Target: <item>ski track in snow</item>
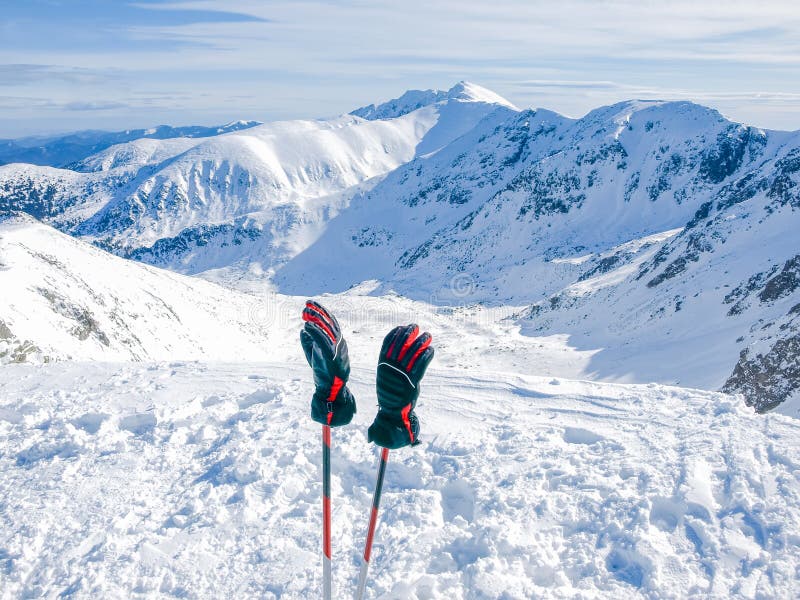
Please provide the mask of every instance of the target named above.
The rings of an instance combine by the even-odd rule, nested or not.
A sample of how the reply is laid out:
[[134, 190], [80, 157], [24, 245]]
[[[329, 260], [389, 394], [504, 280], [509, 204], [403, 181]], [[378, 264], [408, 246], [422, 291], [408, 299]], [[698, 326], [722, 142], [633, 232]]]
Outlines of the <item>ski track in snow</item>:
[[[460, 370], [433, 366], [425, 380], [418, 409], [422, 422], [422, 445], [391, 453], [367, 592], [369, 598], [568, 598], [797, 597], [800, 556], [800, 454], [796, 443], [800, 422], [780, 415], [757, 416], [727, 395], [653, 385], [622, 385]], [[311, 598], [320, 594], [320, 430], [309, 418], [310, 374], [305, 365], [190, 363], [138, 364], [71, 363], [5, 366], [0, 381], [0, 584], [2, 597], [153, 598]], [[345, 599], [354, 591], [377, 464], [377, 452], [366, 440], [366, 428], [374, 415], [374, 372], [356, 367], [351, 382], [360, 406], [353, 424], [333, 432], [334, 596]]]

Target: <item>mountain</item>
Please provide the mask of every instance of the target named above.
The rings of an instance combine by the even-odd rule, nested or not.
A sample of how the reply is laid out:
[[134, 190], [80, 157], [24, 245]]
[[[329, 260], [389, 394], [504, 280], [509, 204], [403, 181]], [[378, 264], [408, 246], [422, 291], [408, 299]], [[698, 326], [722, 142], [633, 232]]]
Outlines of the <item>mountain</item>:
[[111, 255], [85, 242], [63, 234], [25, 215], [13, 215], [0, 218], [0, 348], [0, 363], [98, 360], [108, 361], [193, 359], [220, 360], [264, 360], [273, 357], [271, 340], [280, 336], [275, 329], [264, 329], [256, 316], [264, 314], [264, 308], [255, 298], [219, 287], [209, 282], [168, 272]]
[[715, 111], [690, 103], [632, 101], [599, 109], [576, 121], [545, 110], [523, 110], [498, 123], [487, 120], [433, 156], [418, 157], [351, 202], [350, 209], [334, 219], [317, 242], [275, 274], [278, 288], [288, 293], [344, 290], [368, 278], [382, 283], [372, 293], [396, 292], [433, 303], [531, 303], [516, 316], [524, 332], [539, 337], [567, 334], [572, 348], [594, 353], [585, 376], [622, 381], [657, 381], [744, 393], [748, 402], [763, 411], [795, 396], [800, 373], [796, 231], [800, 225], [797, 185], [800, 134], [764, 131], [727, 121]]
[[175, 127], [163, 125], [147, 129], [137, 129], [113, 132], [90, 130], [55, 136], [36, 136], [14, 139], [0, 139], [0, 165], [14, 163], [25, 163], [44, 166], [59, 167], [67, 167], [113, 145], [141, 139], [200, 138], [213, 136], [249, 128], [261, 124], [256, 121], [235, 121], [225, 125], [212, 127], [196, 126]]
[[349, 114], [370, 120], [378, 120], [396, 118], [402, 116], [429, 105], [447, 102], [451, 100], [467, 103], [483, 103], [506, 107], [516, 111], [516, 107], [507, 100], [490, 90], [470, 82], [461, 81], [447, 91], [437, 90], [409, 90], [399, 97], [377, 105], [371, 104], [354, 110]]
[[80, 162], [80, 172], [19, 165], [0, 168], [0, 210], [21, 210], [119, 255], [248, 290], [272, 289], [299, 295], [362, 289], [377, 297], [395, 292], [429, 306], [472, 304], [515, 307], [508, 319], [534, 340], [565, 336], [572, 351], [591, 356], [581, 376], [615, 381], [655, 381], [742, 393], [760, 411], [794, 399], [800, 378], [797, 247], [800, 134], [757, 129], [727, 120], [716, 111], [688, 102], [630, 101], [600, 108], [576, 120], [542, 109], [517, 110], [488, 90], [463, 82], [446, 91], [412, 91], [384, 104], [368, 106], [333, 120], [274, 123], [203, 140], [138, 141], [113, 147]]
[[350, 115], [328, 120], [276, 122], [206, 139], [142, 140], [114, 146], [78, 163], [73, 171], [23, 165], [0, 166], [0, 210], [22, 210], [61, 229], [123, 256], [190, 274], [215, 271], [220, 278], [244, 279], [262, 287], [268, 274], [303, 250], [317, 237], [327, 222], [349, 204], [351, 196], [376, 184], [385, 175], [419, 154], [430, 153], [445, 145], [493, 113], [512, 113], [509, 108], [456, 94], [393, 119], [371, 121]]

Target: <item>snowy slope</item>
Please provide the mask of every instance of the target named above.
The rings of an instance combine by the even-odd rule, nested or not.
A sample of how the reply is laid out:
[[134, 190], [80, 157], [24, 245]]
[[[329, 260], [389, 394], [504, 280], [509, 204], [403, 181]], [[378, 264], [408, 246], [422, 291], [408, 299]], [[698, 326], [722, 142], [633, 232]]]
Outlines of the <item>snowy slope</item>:
[[264, 329], [260, 317], [266, 309], [252, 297], [225, 289], [204, 281], [179, 275], [116, 257], [57, 231], [26, 216], [0, 219], [0, 362], [47, 361], [60, 359], [87, 360], [153, 360], [186, 359], [265, 360], [276, 356], [275, 340], [282, 338], [283, 332]]
[[[434, 365], [425, 379], [418, 409], [422, 422], [422, 445], [391, 453], [366, 597], [390, 599], [657, 598], [794, 598], [800, 593], [796, 572], [800, 561], [799, 422], [779, 415], [758, 416], [725, 395], [663, 387], [586, 383], [478, 371], [469, 376]], [[289, 366], [284, 362], [228, 365], [196, 363], [116, 365], [66, 363], [41, 367], [8, 365], [0, 382], [0, 493], [5, 508], [0, 513], [0, 577], [3, 597], [245, 597], [303, 599], [320, 595], [320, 444], [318, 427], [307, 417], [310, 377], [307, 366]], [[334, 597], [349, 598], [354, 589], [374, 481], [376, 454], [364, 435], [373, 414], [374, 372], [368, 357], [377, 354], [377, 340], [369, 355], [356, 355], [352, 383], [360, 408], [352, 425], [334, 431], [333, 475]]]
[[[295, 348], [304, 298], [272, 294], [250, 296], [205, 282], [123, 259], [61, 233], [24, 215], [0, 219], [0, 359], [2, 363], [74, 360], [234, 360], [301, 359]], [[519, 335], [518, 327], [505, 319], [525, 307], [445, 309], [393, 295], [372, 297], [367, 286], [340, 296], [325, 296], [324, 303], [360, 333], [349, 342], [353, 353], [363, 353], [385, 334], [391, 323], [423, 321], [437, 339], [437, 363], [454, 368], [525, 369], [536, 363], [540, 373], [559, 372], [573, 377], [581, 373], [592, 354], [570, 350], [557, 335], [548, 341]], [[464, 353], [465, 342], [473, 351]]]
[[[635, 257], [615, 249], [581, 275], [578, 282], [536, 304], [527, 315], [526, 326], [533, 333], [572, 331], [571, 343], [582, 349], [587, 345], [607, 348], [594, 356], [590, 369], [597, 373], [637, 379], [651, 379], [744, 393], [748, 403], [765, 411], [785, 401], [796, 401], [800, 374], [800, 318], [800, 268], [796, 233], [800, 227], [800, 200], [795, 189], [800, 171], [798, 137], [778, 149], [774, 156], [761, 156], [757, 166], [733, 178], [702, 204], [684, 228], [655, 251]], [[665, 378], [666, 370], [672, 370], [674, 379]]]
[[[545, 284], [562, 286], [564, 277], [547, 277], [551, 259], [605, 251], [632, 240], [685, 226], [702, 204], [719, 192], [730, 176], [760, 167], [771, 168], [786, 146], [797, 147], [799, 142], [780, 132], [763, 132], [726, 121], [715, 111], [691, 103], [631, 101], [597, 110], [576, 121], [545, 110], [493, 115], [435, 155], [419, 157], [396, 171], [354, 203], [303, 258], [285, 268], [279, 278], [289, 291], [295, 282], [316, 279], [324, 289], [344, 289], [363, 279], [377, 277], [391, 282], [398, 290], [417, 289], [416, 274], [424, 270], [433, 285], [422, 292], [438, 291], [455, 272], [475, 273], [476, 287], [470, 300], [528, 298], [554, 291]], [[329, 272], [318, 258], [333, 249], [358, 272]], [[729, 174], [714, 158], [721, 151], [738, 152]], [[546, 289], [518, 288], [521, 277], [532, 279]], [[362, 234], [351, 241], [340, 231]], [[729, 137], [737, 147], [728, 151]], [[318, 268], [308, 273], [312, 262]]]

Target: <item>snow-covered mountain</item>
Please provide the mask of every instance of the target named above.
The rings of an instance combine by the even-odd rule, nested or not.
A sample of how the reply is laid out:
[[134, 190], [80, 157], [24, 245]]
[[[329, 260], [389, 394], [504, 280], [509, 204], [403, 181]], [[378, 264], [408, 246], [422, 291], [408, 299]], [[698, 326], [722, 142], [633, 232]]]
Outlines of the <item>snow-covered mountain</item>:
[[0, 210], [23, 210], [71, 234], [78, 235], [118, 254], [192, 274], [213, 269], [232, 269], [235, 276], [252, 272], [258, 280], [306, 248], [358, 191], [371, 187], [386, 174], [419, 155], [439, 150], [492, 112], [512, 112], [487, 91], [488, 101], [482, 98], [479, 87], [460, 85], [442, 98], [396, 118], [372, 121], [350, 115], [323, 121], [297, 121], [270, 123], [231, 134], [202, 139], [142, 140], [114, 146], [77, 164], [74, 171], [19, 165], [0, 167]]
[[[800, 289], [795, 277], [800, 208], [797, 189], [800, 134], [762, 131], [729, 122], [714, 111], [690, 103], [628, 102], [595, 111], [576, 121], [544, 110], [519, 112], [498, 123], [488, 119], [435, 155], [420, 157], [389, 175], [382, 183], [354, 200], [349, 210], [333, 220], [319, 241], [276, 273], [277, 286], [285, 292], [343, 290], [366, 278], [384, 282], [374, 293], [390, 290], [439, 302], [532, 302], [531, 308], [520, 313], [522, 329], [537, 337], [567, 333], [574, 348], [596, 352], [585, 375], [621, 381], [661, 381], [744, 393], [761, 411], [793, 396], [800, 382], [797, 311]], [[780, 287], [780, 293], [762, 293], [762, 287]], [[331, 260], [338, 269], [324, 267]]]
[[370, 120], [389, 119], [402, 116], [424, 107], [453, 100], [459, 101], [468, 104], [486, 104], [504, 106], [516, 111], [516, 107], [507, 100], [494, 92], [473, 83], [461, 81], [447, 91], [441, 90], [409, 90], [399, 97], [377, 105], [371, 104], [354, 110], [349, 114]]
[[0, 165], [12, 163], [26, 163], [45, 166], [74, 168], [74, 164], [111, 146], [141, 139], [197, 138], [208, 137], [249, 128], [260, 124], [260, 122], [239, 120], [224, 125], [211, 127], [199, 126], [174, 127], [163, 125], [147, 129], [136, 129], [114, 132], [89, 130], [56, 136], [34, 136], [22, 138], [0, 140]]
[[582, 376], [623, 381], [655, 381], [741, 392], [761, 410], [793, 397], [800, 379], [797, 312], [800, 301], [797, 267], [799, 134], [756, 129], [728, 121], [715, 111], [689, 102], [629, 101], [596, 110], [577, 120], [545, 110], [518, 110], [491, 91], [463, 82], [446, 91], [412, 91], [384, 104], [370, 105], [333, 120], [274, 123], [203, 140], [140, 140], [110, 148], [77, 164], [81, 172], [16, 165], [0, 168], [0, 210], [23, 210], [63, 230], [126, 257], [248, 289], [272, 289], [299, 295], [346, 291], [367, 281], [373, 296], [393, 291], [430, 304], [488, 303], [522, 306], [512, 318], [532, 337], [567, 335], [572, 349], [593, 354]]

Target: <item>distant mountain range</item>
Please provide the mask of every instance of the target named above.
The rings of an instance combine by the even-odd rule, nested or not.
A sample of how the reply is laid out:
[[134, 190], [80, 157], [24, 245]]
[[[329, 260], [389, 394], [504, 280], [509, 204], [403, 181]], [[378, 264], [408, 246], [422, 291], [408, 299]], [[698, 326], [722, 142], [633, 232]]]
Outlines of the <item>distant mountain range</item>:
[[248, 290], [274, 289], [295, 295], [343, 291], [369, 280], [372, 294], [398, 293], [439, 305], [473, 303], [513, 305], [521, 331], [534, 336], [568, 335], [570, 346], [595, 352], [586, 377], [624, 381], [656, 381], [742, 393], [760, 411], [797, 397], [800, 375], [800, 133], [766, 131], [728, 121], [712, 109], [685, 102], [630, 101], [598, 109], [577, 120], [544, 109], [520, 110], [489, 90], [463, 82], [446, 91], [409, 91], [396, 100], [364, 107], [337, 119], [270, 123], [206, 138], [140, 139], [115, 145], [74, 162], [69, 169], [16, 164], [0, 167], [0, 212], [22, 211], [117, 255]]
[[225, 125], [212, 127], [196, 126], [175, 127], [163, 125], [148, 129], [137, 129], [114, 132], [91, 130], [82, 131], [56, 136], [35, 136], [13, 139], [0, 139], [0, 165], [18, 162], [37, 165], [68, 168], [74, 163], [114, 145], [141, 139], [165, 139], [182, 137], [193, 138], [209, 137], [249, 128], [261, 124], [257, 121], [235, 121]]

